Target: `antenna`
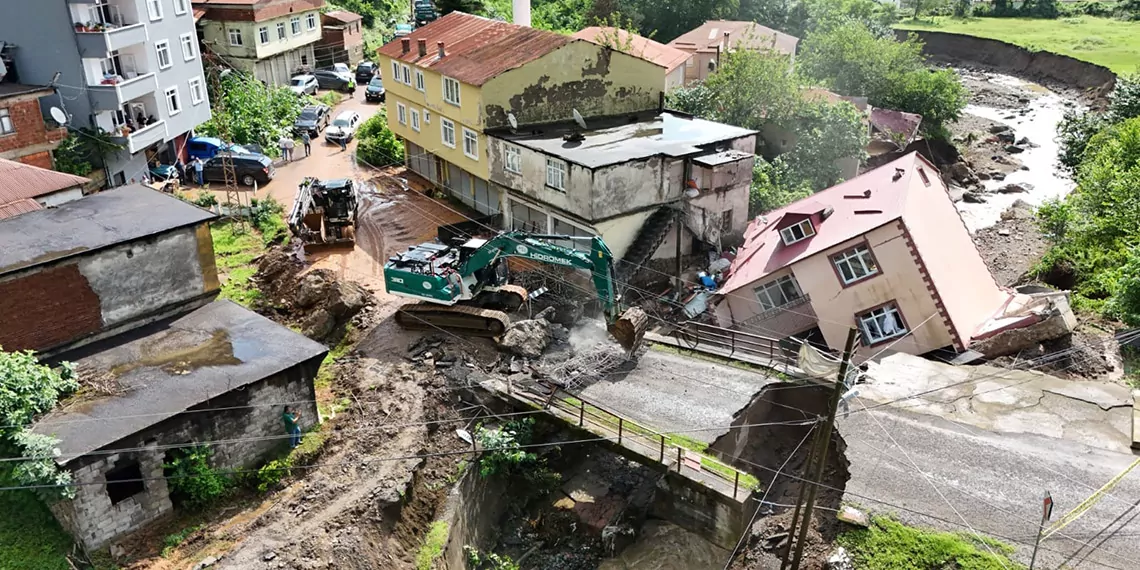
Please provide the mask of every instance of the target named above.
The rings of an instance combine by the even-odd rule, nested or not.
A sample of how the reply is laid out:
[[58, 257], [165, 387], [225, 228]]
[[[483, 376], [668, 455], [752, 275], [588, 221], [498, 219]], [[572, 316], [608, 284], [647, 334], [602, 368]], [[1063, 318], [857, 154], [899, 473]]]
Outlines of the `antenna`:
[[588, 128], [585, 121], [583, 117], [577, 109], [572, 109], [572, 112], [574, 120], [578, 125], [581, 129], [585, 130]]
[[509, 112], [507, 114], [507, 119], [511, 127], [512, 131], [517, 130], [518, 126], [518, 122], [516, 118], [513, 113]]
[[57, 107], [53, 106], [49, 109], [49, 113], [53, 120], [55, 120], [59, 125], [64, 126], [69, 122], [68, 118], [65, 112]]

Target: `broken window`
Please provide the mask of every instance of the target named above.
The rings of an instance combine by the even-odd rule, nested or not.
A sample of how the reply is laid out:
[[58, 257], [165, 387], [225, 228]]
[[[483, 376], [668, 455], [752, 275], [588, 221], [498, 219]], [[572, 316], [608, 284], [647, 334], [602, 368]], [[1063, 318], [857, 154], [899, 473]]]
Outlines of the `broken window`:
[[548, 232], [548, 219], [546, 213], [528, 206], [515, 200], [511, 200], [512, 230], [535, 233], [544, 233]]
[[889, 303], [857, 316], [863, 338], [863, 343], [869, 346], [907, 333], [907, 329], [896, 303]]
[[117, 504], [131, 497], [144, 491], [145, 487], [140, 466], [136, 460], [123, 465], [119, 465], [105, 474], [107, 493], [111, 500], [112, 505]]

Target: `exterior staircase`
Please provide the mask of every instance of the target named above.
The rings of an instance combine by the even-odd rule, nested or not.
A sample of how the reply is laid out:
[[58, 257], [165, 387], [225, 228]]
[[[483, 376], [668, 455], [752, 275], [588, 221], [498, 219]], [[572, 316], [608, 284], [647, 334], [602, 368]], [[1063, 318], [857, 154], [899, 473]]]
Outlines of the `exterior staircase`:
[[639, 231], [637, 236], [621, 260], [617, 263], [616, 272], [619, 280], [626, 281], [636, 273], [653, 255], [664, 240], [678, 218], [678, 212], [672, 207], [666, 206], [658, 209], [645, 221]]

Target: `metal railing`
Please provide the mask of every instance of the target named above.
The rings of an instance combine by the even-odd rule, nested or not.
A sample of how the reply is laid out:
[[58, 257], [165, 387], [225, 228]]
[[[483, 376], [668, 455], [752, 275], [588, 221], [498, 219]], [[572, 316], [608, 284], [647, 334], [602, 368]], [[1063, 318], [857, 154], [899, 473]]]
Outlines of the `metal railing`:
[[794, 307], [802, 305], [810, 302], [810, 295], [804, 294], [779, 306], [771, 308], [743, 321], [736, 323], [736, 326], [747, 326], [764, 321], [788, 310]]
[[738, 354], [746, 355], [792, 365], [796, 364], [796, 352], [786, 349], [778, 339], [734, 329], [729, 329], [693, 321], [688, 321], [683, 323], [670, 334], [677, 339], [679, 345], [695, 350], [701, 347], [710, 347], [729, 352], [726, 356], [730, 358]]

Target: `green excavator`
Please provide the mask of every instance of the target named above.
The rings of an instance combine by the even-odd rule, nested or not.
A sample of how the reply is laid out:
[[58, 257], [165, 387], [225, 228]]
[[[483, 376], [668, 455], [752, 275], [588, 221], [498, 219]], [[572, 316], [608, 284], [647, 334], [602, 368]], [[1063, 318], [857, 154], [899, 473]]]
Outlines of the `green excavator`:
[[[389, 258], [384, 267], [385, 286], [389, 293], [422, 301], [404, 306], [396, 313], [397, 324], [405, 328], [419, 330], [442, 329], [463, 336], [495, 337], [504, 333], [511, 323], [507, 312], [516, 311], [528, 298], [528, 290], [508, 283], [506, 259], [514, 257], [562, 266], [588, 270], [605, 314], [609, 331], [624, 349], [631, 352], [639, 346], [648, 324], [648, 317], [639, 309], [622, 310], [616, 285], [612, 253], [600, 237], [533, 234], [515, 231], [501, 233], [491, 239], [471, 238], [458, 245], [435, 243], [420, 244]], [[589, 241], [591, 249], [587, 252], [554, 244], [551, 240]]]

